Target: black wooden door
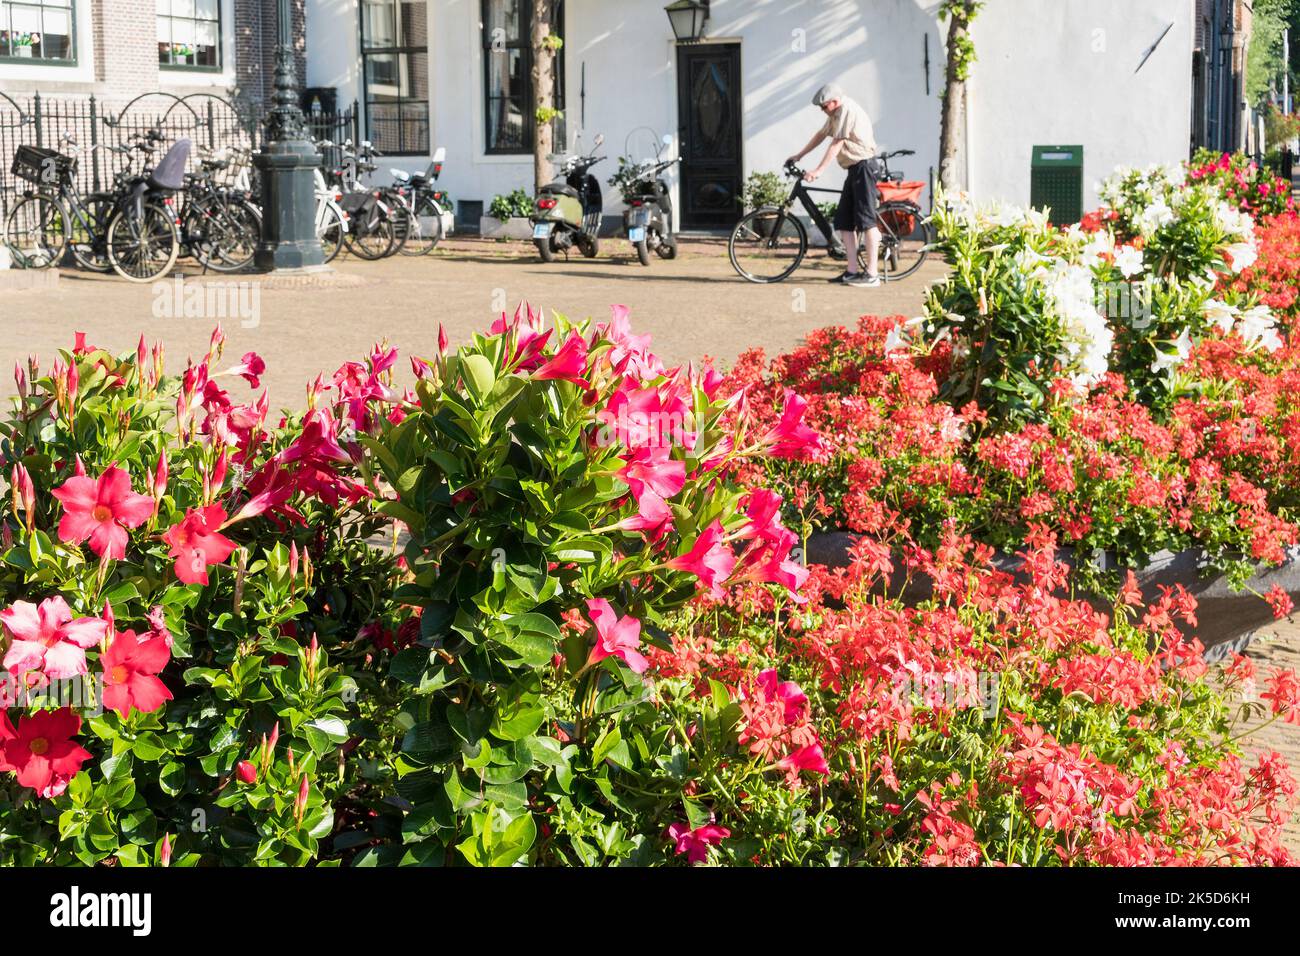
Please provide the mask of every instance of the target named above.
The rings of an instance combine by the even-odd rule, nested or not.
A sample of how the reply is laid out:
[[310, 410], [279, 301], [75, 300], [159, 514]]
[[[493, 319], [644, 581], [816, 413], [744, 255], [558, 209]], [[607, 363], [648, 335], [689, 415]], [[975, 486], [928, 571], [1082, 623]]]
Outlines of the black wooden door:
[[678, 47], [678, 109], [681, 156], [681, 229], [729, 229], [741, 215], [742, 171], [742, 100], [739, 44], [693, 44]]

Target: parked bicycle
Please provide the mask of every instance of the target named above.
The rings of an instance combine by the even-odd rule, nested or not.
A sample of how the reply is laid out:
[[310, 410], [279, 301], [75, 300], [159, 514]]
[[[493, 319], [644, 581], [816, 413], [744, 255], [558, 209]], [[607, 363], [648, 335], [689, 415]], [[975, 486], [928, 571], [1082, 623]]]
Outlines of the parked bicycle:
[[155, 129], [146, 134], [133, 136], [131, 147], [96, 146], [122, 155], [137, 149], [146, 156], [146, 164], [140, 172], [123, 171], [116, 176], [113, 191], [83, 196], [74, 179], [80, 153], [75, 138], [64, 134], [59, 146], [70, 149], [73, 155], [42, 147], [21, 145], [16, 149], [10, 172], [38, 188], [26, 190], [5, 221], [0, 239], [10, 250], [14, 263], [24, 268], [49, 268], [60, 262], [67, 250], [82, 267], [101, 272], [111, 269], [130, 281], [147, 282], [166, 274], [176, 261], [181, 245], [174, 194], [184, 186], [184, 170], [190, 147], [188, 138], [177, 141], [154, 169], [147, 162], [161, 136]]
[[[398, 200], [391, 187], [377, 187], [363, 183], [362, 179], [378, 169], [373, 160], [382, 155], [369, 141], [363, 141], [360, 147], [354, 150], [350, 139], [341, 145], [342, 162], [326, 174], [327, 182], [341, 191], [340, 205], [349, 217], [349, 229], [343, 238], [347, 248], [359, 257], [368, 260], [377, 260], [397, 253], [403, 246], [410, 232], [410, 217], [406, 206]], [[317, 145], [329, 149], [333, 144], [325, 142]]]
[[[808, 250], [808, 231], [793, 209], [798, 201], [824, 239], [833, 258], [837, 249], [843, 258], [843, 249], [828, 219], [813, 200], [812, 193], [840, 192], [806, 185], [803, 170], [788, 162], [783, 171], [795, 181], [789, 196], [781, 206], [766, 205], [745, 215], [733, 229], [728, 244], [729, 259], [739, 275], [754, 283], [776, 283], [788, 278], [801, 264]], [[883, 173], [877, 185], [882, 195], [876, 211], [881, 236], [878, 253], [878, 273], [885, 282], [904, 278], [920, 268], [933, 241], [933, 228], [917, 201], [925, 183], [902, 181], [902, 174], [889, 171], [889, 158], [912, 155], [914, 150], [899, 150], [879, 155]], [[859, 271], [869, 272], [863, 248], [859, 249]]]
[[452, 228], [452, 215], [446, 210], [446, 194], [434, 188], [434, 184], [440, 176], [445, 159], [445, 149], [439, 146], [424, 174], [413, 175], [400, 169], [389, 170], [394, 180], [393, 192], [406, 211], [406, 237], [400, 251], [403, 255], [414, 256], [427, 255]]
[[251, 202], [243, 190], [218, 183], [218, 178], [230, 168], [231, 161], [208, 154], [200, 162], [200, 172], [185, 175], [181, 221], [182, 252], [192, 256], [207, 269], [219, 272], [236, 272], [248, 267], [253, 261], [261, 236], [262, 217], [260, 209]]

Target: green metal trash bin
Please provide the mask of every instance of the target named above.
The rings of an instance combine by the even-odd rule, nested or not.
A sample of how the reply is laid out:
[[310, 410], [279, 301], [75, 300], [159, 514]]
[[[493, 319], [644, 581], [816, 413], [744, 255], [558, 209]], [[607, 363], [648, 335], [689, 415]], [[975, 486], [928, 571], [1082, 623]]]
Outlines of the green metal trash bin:
[[1079, 221], [1083, 214], [1083, 147], [1079, 145], [1063, 145], [1051, 146], [1039, 145], [1033, 147], [1030, 184], [1030, 205], [1036, 208], [1050, 208], [1050, 221], [1055, 225], [1066, 225]]

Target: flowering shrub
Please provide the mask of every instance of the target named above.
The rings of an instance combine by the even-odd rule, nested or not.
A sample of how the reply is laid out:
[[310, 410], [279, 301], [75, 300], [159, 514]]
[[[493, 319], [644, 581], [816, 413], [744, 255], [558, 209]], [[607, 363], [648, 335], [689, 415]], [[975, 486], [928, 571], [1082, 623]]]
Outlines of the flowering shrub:
[[[958, 409], [937, 398], [949, 363], [944, 348], [916, 355], [897, 342], [894, 319], [863, 318], [856, 330], [826, 329], [811, 333], [805, 345], [765, 365], [761, 351], [746, 353], [728, 377], [727, 388], [746, 387], [755, 420], [775, 419], [787, 389], [808, 396], [808, 421], [824, 438], [824, 446], [813, 459], [764, 462], [765, 479], [785, 489], [800, 530], [847, 528], [900, 548], [909, 537], [933, 548], [951, 527], [996, 547], [1014, 551], [1026, 541], [1033, 525], [1044, 524], [1086, 556], [1100, 549], [1113, 554], [1120, 566], [1139, 567], [1156, 551], [1198, 548], [1240, 584], [1259, 562], [1278, 563], [1299, 534], [1295, 521], [1300, 499], [1295, 476], [1300, 454], [1300, 409], [1294, 397], [1300, 382], [1300, 357], [1291, 346], [1272, 355], [1249, 349], [1239, 336], [1213, 339], [1196, 348], [1184, 369], [1188, 384], [1163, 421], [1130, 394], [1120, 376], [1109, 372], [1082, 399], [1064, 382], [1044, 396], [1043, 421], [998, 429], [987, 427], [987, 414], [971, 403]], [[1120, 579], [1084, 568], [1085, 581], [1113, 592]]]
[[1282, 344], [1274, 317], [1249, 284], [1220, 283], [1221, 276], [1240, 274], [1255, 263], [1257, 256], [1254, 222], [1215, 178], [1187, 178], [1181, 166], [1154, 166], [1144, 170], [1120, 169], [1099, 187], [1107, 207], [1064, 231], [1052, 229], [1042, 213], [1000, 205], [978, 207], [962, 195], [942, 196], [934, 216], [940, 244], [953, 267], [950, 276], [930, 291], [925, 312], [905, 329], [907, 338], [930, 347], [941, 343], [951, 348], [953, 363], [942, 394], [956, 405], [974, 400], [998, 422], [1018, 423], [1043, 417], [1053, 383], [1066, 379], [1080, 393], [1097, 384], [1108, 371], [1119, 372], [1140, 402], [1159, 406], [1178, 388], [1176, 372], [1195, 344], [1214, 334], [1237, 334], [1252, 348], [1274, 351]]
[[16, 370], [19, 397], [12, 415], [0, 424], [0, 445], [10, 486], [10, 514], [4, 519], [0, 593], [4, 677], [0, 722], [0, 858], [17, 863], [304, 863], [335, 826], [335, 800], [353, 781], [337, 762], [356, 685], [330, 659], [356, 657], [350, 641], [389, 589], [387, 564], [363, 542], [379, 523], [356, 506], [367, 499], [353, 456], [337, 443], [338, 416], [347, 414], [347, 385], [318, 387], [305, 417], [269, 422], [267, 397], [237, 402], [225, 384], [258, 386], [264, 363], [254, 354], [221, 369], [222, 337], [218, 330], [209, 353], [177, 379], [164, 379], [159, 347], [121, 357], [78, 339], [45, 376], [34, 363]]
[[987, 566], [988, 550], [953, 535], [932, 551], [913, 547], [906, 557], [907, 574], [931, 581], [934, 599], [912, 607], [882, 596], [874, 585], [892, 569], [887, 552], [864, 540], [847, 571], [815, 574], [807, 589], [810, 602], [781, 627], [770, 624], [771, 596], [755, 590], [692, 609], [672, 650], [652, 653], [663, 701], [684, 731], [687, 823], [695, 827], [675, 849], [689, 861], [962, 865], [1047, 865], [1292, 864], [1279, 835], [1294, 805], [1296, 785], [1283, 758], [1269, 752], [1248, 763], [1231, 742], [1232, 699], [1248, 695], [1256, 680], [1268, 689], [1242, 708], [1251, 722], [1300, 721], [1300, 689], [1291, 670], [1256, 676], [1248, 658], [1236, 657], [1226, 669], [1227, 699], [1208, 687], [1200, 645], [1184, 643], [1174, 619], [1195, 620], [1195, 600], [1175, 590], [1147, 608], [1131, 592], [1122, 596], [1111, 617], [1058, 595], [1067, 571], [1054, 559], [1052, 537], [1039, 531], [1022, 556], [1029, 580], [1020, 584]]
[[1291, 194], [1291, 183], [1274, 174], [1268, 169], [1257, 164], [1241, 153], [1219, 154], [1211, 150], [1199, 149], [1189, 164], [1187, 178], [1192, 181], [1212, 180], [1222, 192], [1242, 210], [1256, 219], [1296, 211]]
[[[736, 466], [759, 455], [796, 455], [816, 438], [800, 421], [801, 404], [787, 397], [785, 414], [766, 431], [726, 427], [735, 397], [720, 391], [721, 377], [709, 367], [665, 369], [617, 307], [611, 320], [594, 326], [557, 317], [551, 330], [529, 309], [458, 350], [416, 363], [418, 406], [385, 430], [373, 447], [388, 496], [377, 506], [410, 529], [404, 555], [409, 577], [396, 596], [414, 607], [419, 624], [401, 625], [412, 643], [394, 656], [388, 673], [407, 688], [398, 721], [405, 734], [391, 764], [397, 791], [411, 807], [405, 818], [386, 808], [405, 845], [375, 849], [374, 859], [483, 864], [594, 862], [632, 852], [645, 838], [633, 836], [648, 820], [621, 818], [635, 796], [632, 772], [663, 746], [668, 727], [655, 719], [652, 684], [642, 681], [649, 646], [668, 643], [663, 617], [699, 592], [720, 595], [726, 581], [768, 581], [793, 591], [807, 574], [789, 555], [797, 539], [780, 525], [778, 496], [739, 487], [730, 477]], [[712, 838], [706, 832], [677, 835], [689, 847]]]

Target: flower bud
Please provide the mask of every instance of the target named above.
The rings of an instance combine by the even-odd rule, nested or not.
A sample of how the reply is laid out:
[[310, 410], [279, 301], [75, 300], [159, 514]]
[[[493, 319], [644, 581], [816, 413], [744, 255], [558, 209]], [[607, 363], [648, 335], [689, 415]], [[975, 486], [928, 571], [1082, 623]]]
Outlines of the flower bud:
[[308, 800], [309, 792], [309, 784], [307, 775], [304, 773], [302, 777], [294, 807], [295, 819], [297, 823], [301, 824]]
[[252, 784], [256, 782], [258, 778], [258, 769], [250, 762], [245, 760], [240, 762], [236, 768], [236, 774], [241, 781], [246, 784]]
[[169, 833], [165, 833], [160, 850], [160, 865], [163, 867], [168, 867], [171, 861], [173, 849]]
[[158, 500], [164, 495], [168, 484], [169, 468], [165, 447], [161, 452], [155, 471], [152, 484], [153, 497]]

